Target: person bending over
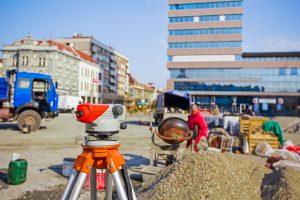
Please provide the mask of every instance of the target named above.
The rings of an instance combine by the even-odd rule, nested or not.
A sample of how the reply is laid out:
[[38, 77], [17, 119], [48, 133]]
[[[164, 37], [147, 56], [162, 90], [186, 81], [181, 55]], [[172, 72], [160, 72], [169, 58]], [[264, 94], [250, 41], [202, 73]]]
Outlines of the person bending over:
[[[205, 118], [201, 113], [197, 105], [196, 104], [192, 104], [191, 108], [191, 112], [189, 116], [188, 117], [188, 122], [189, 128], [193, 131], [197, 125], [198, 127], [198, 132], [197, 136], [195, 140], [194, 149], [194, 151], [198, 151], [197, 144], [200, 142], [201, 138], [206, 139], [208, 135], [208, 129], [207, 124], [205, 120]], [[192, 143], [192, 139], [191, 139], [187, 141], [187, 144], [186, 148], [188, 148]]]

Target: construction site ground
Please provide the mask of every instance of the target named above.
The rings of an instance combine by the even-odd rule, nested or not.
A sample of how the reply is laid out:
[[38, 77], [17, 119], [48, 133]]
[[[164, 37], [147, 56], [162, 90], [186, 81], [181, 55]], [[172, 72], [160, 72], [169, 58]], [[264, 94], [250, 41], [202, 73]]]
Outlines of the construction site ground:
[[[66, 183], [68, 179], [61, 175], [62, 171], [63, 158], [67, 157], [71, 157], [75, 158], [82, 150], [81, 145], [85, 127], [84, 124], [77, 122], [74, 114], [61, 114], [58, 118], [48, 121], [43, 121], [41, 129], [36, 132], [28, 134], [24, 134], [18, 130], [15, 123], [0, 123], [0, 199], [8, 200], [9, 199], [59, 199]], [[148, 165], [150, 156], [149, 150], [151, 143], [151, 135], [149, 127], [139, 121], [149, 121], [150, 116], [142, 114], [129, 115], [127, 118], [128, 126], [127, 130], [122, 130], [120, 134], [121, 152], [124, 156], [129, 167], [144, 165]], [[13, 152], [20, 153], [22, 158], [25, 158], [28, 162], [27, 181], [23, 184], [16, 186], [6, 184], [7, 178], [7, 169]], [[285, 139], [290, 139], [296, 144], [300, 144], [300, 134], [284, 134]], [[79, 199], [88, 199], [88, 192], [85, 190]], [[266, 159], [253, 156], [253, 159], [263, 163]], [[134, 181], [134, 186], [139, 187], [140, 183]], [[130, 175], [137, 173], [129, 170]]]

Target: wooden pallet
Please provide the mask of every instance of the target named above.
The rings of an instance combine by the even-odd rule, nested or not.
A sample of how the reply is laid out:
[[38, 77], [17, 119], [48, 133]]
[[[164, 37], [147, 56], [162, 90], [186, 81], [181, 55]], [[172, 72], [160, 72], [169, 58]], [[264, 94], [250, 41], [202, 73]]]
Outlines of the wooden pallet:
[[262, 127], [264, 122], [269, 120], [269, 118], [255, 117], [246, 117], [242, 116], [241, 118], [240, 116], [240, 132], [242, 135], [245, 134], [249, 136], [249, 134], [253, 134], [257, 133], [262, 132]]
[[240, 134], [248, 134], [248, 133], [250, 129], [250, 120], [248, 119], [244, 119], [240, 118]]
[[240, 117], [240, 132], [241, 136], [245, 134], [248, 138], [249, 152], [254, 153], [256, 147], [259, 143], [264, 142], [270, 144], [272, 148], [277, 149], [281, 147], [278, 137], [275, 134], [271, 133], [265, 133], [263, 130], [263, 124], [264, 122], [269, 120], [269, 118], [255, 117]]
[[248, 139], [249, 147], [249, 151], [252, 153], [254, 153], [256, 147], [259, 143], [264, 142], [268, 143], [273, 149], [278, 149], [282, 146], [281, 145], [279, 141], [278, 136], [272, 133], [270, 133], [260, 132], [262, 133], [250, 134]]

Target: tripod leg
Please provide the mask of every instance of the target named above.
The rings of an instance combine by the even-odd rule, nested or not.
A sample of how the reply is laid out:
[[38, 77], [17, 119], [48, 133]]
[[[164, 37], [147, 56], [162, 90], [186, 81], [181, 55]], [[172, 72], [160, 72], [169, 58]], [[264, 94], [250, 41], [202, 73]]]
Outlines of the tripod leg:
[[69, 197], [71, 191], [76, 181], [76, 180], [78, 177], [79, 172], [75, 170], [72, 170], [72, 172], [69, 178], [67, 185], [61, 198], [61, 200], [67, 200]]
[[97, 190], [96, 175], [96, 168], [94, 167], [92, 167], [90, 175], [90, 188], [91, 200], [96, 200], [97, 198]]
[[112, 178], [110, 174], [108, 169], [106, 169], [106, 173], [105, 188], [106, 193], [105, 196], [105, 200], [112, 200]]
[[69, 200], [76, 200], [78, 197], [80, 193], [80, 189], [81, 190], [84, 183], [86, 179], [87, 175], [86, 173], [81, 172], [78, 176], [77, 180], [74, 186], [70, 195], [70, 196]]
[[136, 200], [136, 197], [135, 192], [130, 179], [127, 169], [127, 167], [124, 163], [124, 165], [122, 165], [122, 170], [123, 178], [125, 182], [127, 195], [129, 200]]
[[116, 171], [111, 174], [111, 175], [115, 185], [117, 191], [118, 197], [121, 200], [128, 200], [126, 192], [122, 183], [122, 180], [120, 176], [119, 171]]

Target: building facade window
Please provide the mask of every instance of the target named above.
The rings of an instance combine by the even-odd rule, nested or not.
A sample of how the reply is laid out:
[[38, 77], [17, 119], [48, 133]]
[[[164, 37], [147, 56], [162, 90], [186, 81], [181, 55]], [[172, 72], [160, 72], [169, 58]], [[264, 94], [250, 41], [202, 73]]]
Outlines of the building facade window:
[[291, 68], [291, 75], [295, 76], [299, 74], [298, 73], [297, 68]]
[[[257, 86], [259, 87], [261, 92], [297, 92], [300, 88], [300, 74], [294, 75], [286, 74], [287, 77], [279, 74], [279, 70], [283, 69], [288, 70], [285, 68], [251, 68], [229, 69], [224, 69], [220, 68], [216, 69], [183, 69], [170, 69], [170, 78], [182, 82], [184, 82], [179, 79], [186, 79], [186, 78], [199, 80], [199, 82], [203, 82], [207, 81], [206, 85], [209, 85], [213, 82], [207, 80], [219, 80], [219, 85], [229, 85], [231, 84], [238, 87], [251, 86], [248, 88], [252, 89]], [[196, 87], [196, 83], [187, 87]], [[177, 86], [180, 87], [180, 84]], [[182, 86], [182, 88], [186, 86]], [[291, 70], [292, 73], [292, 67]]]
[[183, 23], [194, 22], [194, 17], [173, 17], [169, 18], [169, 23]]
[[280, 68], [279, 71], [279, 75], [282, 76], [286, 75], [286, 69], [284, 68]]
[[242, 32], [242, 28], [212, 28], [208, 29], [194, 29], [176, 30], [170, 30], [169, 33], [170, 36], [187, 35], [206, 35], [223, 34], [241, 34]]
[[43, 57], [39, 57], [38, 61], [39, 63], [39, 67], [45, 67], [46, 65], [46, 59]]
[[242, 55], [235, 55], [235, 60], [238, 61], [242, 61], [243, 59], [242, 60]]
[[168, 56], [168, 62], [172, 62], [173, 60], [173, 56]]
[[183, 42], [173, 43], [169, 43], [169, 48], [172, 49], [192, 48], [241, 48], [242, 44], [242, 42], [240, 41], [228, 41], [226, 42]]
[[28, 56], [22, 56], [21, 59], [21, 65], [24, 66], [28, 66], [29, 62]]
[[281, 61], [285, 60], [283, 61], [292, 60], [300, 60], [300, 57], [293, 56], [289, 57], [279, 56], [281, 57], [277, 56], [279, 57], [243, 57], [243, 60], [248, 61], [256, 61], [254, 62], [259, 61]]
[[[238, 21], [242, 20], [242, 14], [230, 14], [226, 15], [212, 15], [196, 16], [176, 17], [170, 17], [169, 19], [169, 23], [183, 23], [200, 22], [208, 22], [225, 21]], [[224, 20], [222, 20], [223, 18], [221, 17], [224, 17]]]
[[242, 20], [242, 14], [232, 14], [230, 15], [225, 15], [225, 20], [228, 21], [237, 21]]
[[171, 10], [182, 10], [199, 9], [203, 9], [220, 8], [241, 7], [242, 5], [242, 0], [238, 1], [234, 1], [222, 2], [218, 2], [200, 3], [196, 3], [182, 4], [178, 4], [170, 5], [169, 8]]
[[203, 22], [216, 21], [220, 21], [220, 16], [218, 15], [213, 15], [209, 16], [200, 16], [200, 21]]
[[12, 65], [16, 67], [18, 64], [18, 57], [17, 56], [13, 56], [13, 60]]

